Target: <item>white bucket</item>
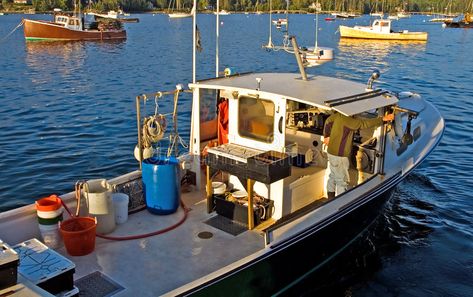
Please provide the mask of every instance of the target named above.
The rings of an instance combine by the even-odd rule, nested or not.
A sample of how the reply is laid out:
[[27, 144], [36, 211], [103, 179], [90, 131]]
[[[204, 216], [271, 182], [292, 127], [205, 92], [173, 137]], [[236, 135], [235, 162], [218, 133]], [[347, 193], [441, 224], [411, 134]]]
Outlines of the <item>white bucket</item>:
[[96, 232], [100, 234], [104, 234], [112, 232], [116, 226], [115, 217], [115, 213], [112, 198], [112, 188], [110, 184], [104, 179], [95, 179], [87, 181], [87, 182], [84, 188], [84, 195], [87, 201], [88, 209], [90, 215], [96, 217], [97, 223]]
[[42, 239], [44, 244], [49, 247], [54, 249], [59, 247], [61, 245], [62, 239], [59, 229], [59, 224], [47, 225], [38, 224]]
[[115, 219], [117, 224], [122, 224], [126, 222], [128, 218], [128, 212], [129, 196], [123, 193], [112, 193], [112, 198], [115, 210]]

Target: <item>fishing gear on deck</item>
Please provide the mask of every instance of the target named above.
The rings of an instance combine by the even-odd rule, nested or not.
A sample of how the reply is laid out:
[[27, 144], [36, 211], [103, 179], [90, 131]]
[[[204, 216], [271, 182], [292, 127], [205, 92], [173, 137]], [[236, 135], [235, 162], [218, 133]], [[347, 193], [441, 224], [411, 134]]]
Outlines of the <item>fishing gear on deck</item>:
[[[139, 161], [152, 157], [154, 155], [159, 154], [160, 151], [159, 146], [156, 150], [153, 146], [159, 143], [165, 136], [168, 121], [166, 117], [172, 116], [172, 129], [169, 134], [168, 141], [169, 139], [168, 147], [166, 151], [166, 157], [177, 156], [178, 152], [178, 143], [183, 147], [188, 148], [181, 136], [179, 135], [177, 127], [177, 105], [180, 92], [185, 92], [182, 85], [177, 85], [175, 90], [164, 92], [157, 92], [150, 95], [150, 96], [154, 96], [155, 106], [154, 115], [149, 116], [142, 119], [140, 109], [140, 100], [142, 100], [146, 103], [149, 95], [144, 94], [136, 98], [137, 109], [138, 137], [138, 144], [135, 148], [134, 154], [136, 159]], [[165, 95], [173, 95], [173, 111], [168, 113], [162, 114], [158, 113], [159, 108], [158, 99], [162, 98]]]
[[166, 120], [164, 115], [153, 115], [155, 116], [145, 117], [143, 125], [143, 143], [144, 147], [151, 147], [153, 143], [160, 141], [163, 137], [166, 129]]

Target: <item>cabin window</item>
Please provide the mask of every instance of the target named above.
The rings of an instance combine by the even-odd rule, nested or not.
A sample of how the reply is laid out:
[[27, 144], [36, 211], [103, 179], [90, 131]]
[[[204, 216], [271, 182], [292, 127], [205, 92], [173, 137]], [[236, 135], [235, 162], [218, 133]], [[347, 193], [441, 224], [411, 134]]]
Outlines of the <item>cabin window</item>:
[[387, 22], [381, 22], [381, 26], [384, 27], [388, 27], [389, 25], [389, 23]]
[[238, 113], [238, 131], [241, 136], [264, 142], [271, 143], [274, 137], [274, 118], [275, 108], [274, 103], [268, 100], [259, 99], [252, 97], [243, 96], [239, 98]]
[[69, 20], [69, 25], [74, 25], [74, 20]]
[[200, 105], [200, 130], [201, 140], [211, 140], [217, 138], [217, 106], [218, 90], [212, 89], [199, 89]]

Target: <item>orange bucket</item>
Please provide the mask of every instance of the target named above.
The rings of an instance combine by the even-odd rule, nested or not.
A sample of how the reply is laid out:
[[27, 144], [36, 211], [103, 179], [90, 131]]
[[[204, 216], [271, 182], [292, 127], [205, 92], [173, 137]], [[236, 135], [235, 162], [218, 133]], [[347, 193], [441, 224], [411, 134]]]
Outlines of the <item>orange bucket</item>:
[[35, 202], [37, 210], [45, 212], [46, 211], [53, 211], [57, 210], [62, 207], [61, 203], [61, 199], [58, 196], [53, 194], [48, 197], [43, 198], [38, 200]]
[[94, 251], [95, 247], [96, 227], [96, 222], [95, 218], [87, 217], [73, 217], [60, 223], [60, 231], [62, 235], [65, 247], [68, 254], [72, 256], [81, 256], [86, 255]]

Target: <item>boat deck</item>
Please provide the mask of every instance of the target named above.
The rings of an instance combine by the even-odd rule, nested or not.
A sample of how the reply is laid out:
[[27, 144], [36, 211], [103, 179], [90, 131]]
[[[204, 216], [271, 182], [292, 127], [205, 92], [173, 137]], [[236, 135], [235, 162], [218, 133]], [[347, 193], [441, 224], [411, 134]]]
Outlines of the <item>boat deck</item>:
[[[219, 269], [259, 250], [264, 247], [264, 237], [257, 231], [245, 231], [235, 236], [206, 224], [205, 221], [216, 216], [215, 212], [207, 214], [205, 196], [202, 192], [191, 192], [182, 194], [182, 200], [190, 210], [185, 222], [176, 228], [163, 234], [142, 239], [122, 241], [115, 241], [97, 238], [94, 252], [86, 256], [74, 257], [68, 256], [64, 247], [57, 250], [76, 264], [75, 281], [98, 270], [126, 289], [113, 296], [157, 296], [179, 287]], [[176, 213], [169, 215], [154, 215], [145, 210], [130, 215], [127, 222], [118, 226], [113, 232], [106, 235], [115, 236], [125, 236], [148, 233], [165, 228], [179, 221], [184, 215], [184, 211], [181, 206]], [[210, 232], [214, 235], [208, 239], [199, 238], [199, 233], [205, 231]]]

